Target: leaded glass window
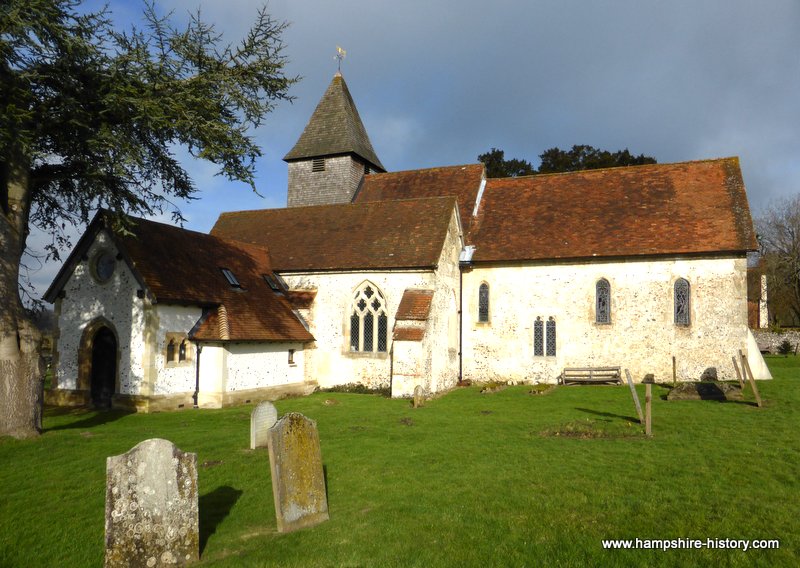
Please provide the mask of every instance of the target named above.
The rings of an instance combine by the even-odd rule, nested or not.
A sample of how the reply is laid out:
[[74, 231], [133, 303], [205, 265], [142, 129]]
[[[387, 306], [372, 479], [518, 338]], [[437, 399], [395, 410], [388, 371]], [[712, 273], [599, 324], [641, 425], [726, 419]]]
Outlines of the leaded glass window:
[[544, 356], [544, 347], [543, 324], [541, 318], [537, 317], [534, 323], [534, 356]]
[[378, 317], [378, 352], [387, 352], [388, 319], [385, 313], [381, 313]]
[[167, 362], [173, 362], [175, 359], [175, 341], [171, 338], [167, 345], [166, 354], [166, 358]]
[[356, 352], [386, 352], [388, 347], [388, 319], [385, 298], [378, 288], [369, 283], [364, 283], [354, 294], [352, 309], [350, 319], [350, 350]]
[[479, 322], [489, 322], [489, 289], [488, 284], [482, 283], [479, 288], [479, 319], [478, 317]]
[[187, 357], [187, 342], [188, 341], [184, 340], [180, 342], [179, 350], [179, 354], [178, 358], [179, 362], [185, 361]]
[[596, 284], [596, 323], [607, 324], [611, 322], [610, 313], [610, 283], [605, 279], [599, 279]]
[[674, 288], [674, 321], [676, 325], [686, 326], [690, 325], [690, 287], [688, 281], [680, 277], [675, 283]]
[[350, 319], [350, 347], [352, 351], [359, 351], [360, 341], [360, 319], [358, 313], [354, 311]]
[[556, 323], [553, 317], [550, 317], [546, 325], [546, 352], [547, 356], [556, 356]]

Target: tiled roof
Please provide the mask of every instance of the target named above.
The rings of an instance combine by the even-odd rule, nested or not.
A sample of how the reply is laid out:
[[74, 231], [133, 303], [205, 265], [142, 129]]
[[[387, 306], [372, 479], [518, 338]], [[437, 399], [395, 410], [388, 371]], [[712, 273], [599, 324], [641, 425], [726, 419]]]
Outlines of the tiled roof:
[[463, 230], [467, 231], [485, 169], [482, 164], [465, 165], [396, 172], [371, 174], [364, 177], [361, 188], [354, 199], [355, 203], [452, 195], [457, 198]]
[[286, 293], [287, 298], [292, 306], [297, 309], [307, 309], [311, 307], [318, 291], [314, 290], [291, 290]]
[[295, 145], [283, 159], [287, 161], [344, 154], [356, 154], [381, 171], [385, 169], [376, 155], [347, 86], [341, 74], [337, 72], [317, 106], [303, 132]]
[[[173, 302], [223, 305], [228, 316], [229, 340], [293, 341], [313, 341], [312, 337], [295, 315], [286, 299], [272, 291], [262, 275], [271, 271], [268, 249], [262, 247], [229, 241], [214, 236], [137, 218], [133, 236], [119, 237], [136, 270], [141, 274], [149, 289], [159, 302]], [[195, 338], [209, 340], [220, 339], [217, 323], [205, 321], [195, 332]], [[220, 268], [229, 268], [241, 285], [240, 289], [229, 286]]]
[[213, 235], [238, 241], [269, 245], [273, 269], [277, 271], [339, 270], [408, 268], [431, 268], [436, 266], [443, 247], [451, 217], [455, 208], [455, 197], [437, 197], [435, 198], [359, 204], [345, 204], [234, 212], [221, 214], [212, 230]]
[[422, 341], [426, 330], [424, 327], [401, 327], [395, 329], [393, 333], [393, 339], [397, 341]]
[[[271, 272], [268, 249], [262, 247], [229, 241], [213, 236], [143, 219], [131, 218], [130, 235], [115, 234], [109, 227], [107, 213], [101, 212], [93, 220], [86, 233], [65, 264], [48, 293], [51, 301], [72, 273], [75, 265], [101, 229], [108, 230], [121, 253], [135, 275], [156, 302], [204, 306], [211, 310], [194, 332], [195, 339], [220, 340], [217, 306], [224, 306], [227, 313], [230, 340], [255, 341], [313, 341], [313, 337], [296, 317], [286, 299], [272, 291], [261, 275]], [[242, 288], [230, 287], [220, 268], [228, 268], [240, 283]]]
[[404, 292], [397, 310], [395, 318], [397, 321], [406, 320], [427, 320], [430, 310], [434, 292], [433, 290], [415, 289], [406, 289]]
[[737, 157], [704, 161], [640, 166], [488, 180], [478, 213], [466, 240], [475, 247], [474, 262], [558, 259], [750, 251], [756, 249], [756, 241], [744, 186]]

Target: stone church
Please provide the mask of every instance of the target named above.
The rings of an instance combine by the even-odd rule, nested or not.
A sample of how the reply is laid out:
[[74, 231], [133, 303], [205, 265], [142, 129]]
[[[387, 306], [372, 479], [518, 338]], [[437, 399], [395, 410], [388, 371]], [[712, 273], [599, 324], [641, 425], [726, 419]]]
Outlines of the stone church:
[[288, 208], [221, 213], [209, 235], [137, 218], [126, 235], [113, 230], [113, 217], [98, 212], [45, 295], [59, 316], [51, 403], [126, 407], [146, 411], [196, 406], [210, 407], [275, 398], [350, 383], [390, 389], [393, 397], [409, 396], [419, 384], [428, 394], [446, 391], [462, 380], [525, 383], [556, 382], [565, 367], [616, 366], [629, 369], [636, 381], [651, 373], [659, 380], [672, 380], [673, 358], [679, 380], [695, 380], [712, 373], [723, 379], [735, 378], [732, 356], [744, 350], [757, 378], [771, 378], [747, 325], [746, 253], [757, 246], [738, 159], [731, 158], [488, 180], [481, 163], [387, 173], [372, 145], [343, 77], [337, 72], [294, 147], [288, 154]]

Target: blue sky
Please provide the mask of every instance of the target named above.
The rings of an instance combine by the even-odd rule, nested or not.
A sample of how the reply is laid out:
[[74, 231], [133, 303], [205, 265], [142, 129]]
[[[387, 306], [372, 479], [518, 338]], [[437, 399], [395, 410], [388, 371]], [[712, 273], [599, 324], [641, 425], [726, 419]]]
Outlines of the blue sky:
[[[303, 76], [290, 92], [297, 98], [293, 104], [281, 103], [255, 134], [264, 154], [257, 164], [258, 197], [247, 186], [216, 177], [214, 165], [185, 159], [186, 167], [197, 184], [199, 201], [179, 205], [191, 230], [208, 231], [221, 211], [282, 207], [286, 201], [286, 164], [280, 159], [294, 144], [336, 70], [336, 45], [348, 50], [341, 68], [379, 158], [390, 171], [476, 162], [477, 155], [494, 147], [538, 165], [538, 155], [548, 148], [587, 144], [610, 150], [624, 149], [653, 156], [661, 163], [739, 155], [753, 214], [779, 198], [800, 193], [800, 3], [795, 0], [616, 0], [440, 1], [270, 0], [268, 9], [275, 19], [291, 22], [283, 37], [288, 74]], [[162, 0], [157, 3], [160, 12], [171, 11], [179, 23], [200, 6], [203, 19], [214, 23], [230, 42], [237, 42], [249, 27], [260, 4], [246, 0]], [[119, 27], [142, 23], [140, 1], [110, 1], [110, 8]], [[40, 294], [44, 292], [60, 266], [50, 262], [31, 275]], [[36, 251], [43, 237], [33, 233], [29, 244]]]

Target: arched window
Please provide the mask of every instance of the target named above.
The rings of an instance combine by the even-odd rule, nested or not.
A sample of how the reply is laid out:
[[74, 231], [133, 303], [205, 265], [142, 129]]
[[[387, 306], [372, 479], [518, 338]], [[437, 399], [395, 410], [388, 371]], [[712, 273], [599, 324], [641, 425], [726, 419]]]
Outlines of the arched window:
[[688, 281], [680, 277], [674, 284], [674, 321], [675, 325], [690, 326], [690, 286]]
[[388, 333], [388, 319], [386, 311], [386, 304], [383, 294], [373, 284], [365, 283], [355, 292], [350, 313], [350, 350], [356, 352], [386, 352], [388, 343], [387, 339]]
[[479, 322], [489, 322], [489, 289], [488, 284], [482, 283], [479, 288], [479, 297], [478, 308]]
[[604, 278], [597, 281], [596, 286], [596, 323], [605, 324], [611, 323], [610, 312], [610, 283]]
[[171, 338], [167, 345], [166, 356], [166, 362], [173, 362], [175, 359], [175, 341]]
[[553, 317], [550, 317], [546, 325], [546, 356], [556, 356], [556, 323]]
[[181, 341], [179, 348], [178, 361], [181, 362], [186, 360], [187, 356], [187, 342], [185, 339]]
[[534, 323], [534, 356], [544, 356], [544, 342], [543, 323], [540, 317], [537, 317]]

